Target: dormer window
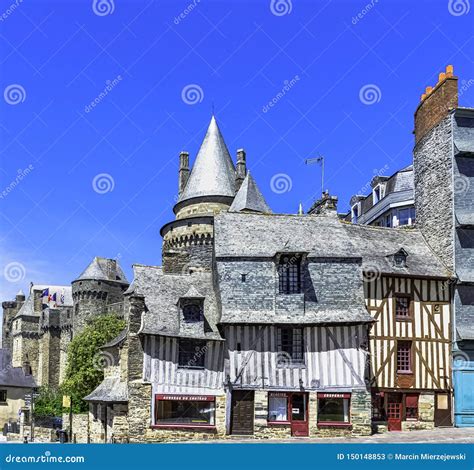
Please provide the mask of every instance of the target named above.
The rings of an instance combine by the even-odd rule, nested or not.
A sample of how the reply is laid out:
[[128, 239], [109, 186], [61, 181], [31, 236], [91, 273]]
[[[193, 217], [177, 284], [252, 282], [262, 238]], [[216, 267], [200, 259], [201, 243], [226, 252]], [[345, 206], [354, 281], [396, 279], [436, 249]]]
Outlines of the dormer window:
[[297, 254], [285, 254], [280, 257], [278, 266], [279, 282], [279, 294], [294, 294], [301, 293], [302, 289], [301, 274], [301, 264], [302, 256]]
[[358, 221], [359, 216], [360, 218], [361, 212], [361, 205], [359, 201], [358, 203], [354, 204], [351, 209], [351, 219], [352, 223], [356, 224]]
[[385, 185], [379, 184], [373, 188], [373, 205], [377, 204], [379, 201], [385, 197]]
[[182, 306], [183, 320], [188, 323], [194, 322], [198, 322], [203, 320], [203, 315], [202, 302], [198, 301], [186, 303]]
[[402, 268], [406, 267], [406, 262], [408, 254], [403, 248], [393, 255], [393, 259], [394, 265], [395, 267]]

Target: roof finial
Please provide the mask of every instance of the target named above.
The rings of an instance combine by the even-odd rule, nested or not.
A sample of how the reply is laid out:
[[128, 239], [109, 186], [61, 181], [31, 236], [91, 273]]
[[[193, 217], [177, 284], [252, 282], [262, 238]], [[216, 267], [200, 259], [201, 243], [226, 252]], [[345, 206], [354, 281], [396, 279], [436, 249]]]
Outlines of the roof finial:
[[303, 206], [301, 202], [300, 201], [298, 211], [298, 215], [302, 215], [304, 214], [303, 210]]

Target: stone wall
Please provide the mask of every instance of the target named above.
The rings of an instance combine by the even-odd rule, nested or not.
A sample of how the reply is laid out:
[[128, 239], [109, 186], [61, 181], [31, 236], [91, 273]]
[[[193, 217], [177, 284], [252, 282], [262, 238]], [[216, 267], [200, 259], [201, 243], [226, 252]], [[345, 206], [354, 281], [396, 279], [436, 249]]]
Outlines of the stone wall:
[[[87, 443], [89, 434], [89, 413], [85, 413], [81, 414], [73, 414], [72, 424], [72, 428], [73, 434], [72, 442], [79, 443]], [[69, 413], [63, 415], [63, 428], [69, 431], [70, 427], [69, 422]]]
[[107, 308], [108, 305], [123, 302], [123, 293], [126, 289], [128, 285], [120, 282], [88, 280], [79, 280], [72, 283], [72, 288], [74, 305], [73, 320], [73, 329], [74, 335], [79, 334], [91, 319], [99, 315], [105, 314], [109, 312]]
[[426, 240], [434, 251], [444, 262], [450, 270], [454, 271], [453, 220], [453, 193], [452, 180], [453, 168], [452, 145], [452, 115], [450, 114], [432, 129], [419, 141], [414, 150], [414, 171], [416, 222], [417, 226], [421, 229]]

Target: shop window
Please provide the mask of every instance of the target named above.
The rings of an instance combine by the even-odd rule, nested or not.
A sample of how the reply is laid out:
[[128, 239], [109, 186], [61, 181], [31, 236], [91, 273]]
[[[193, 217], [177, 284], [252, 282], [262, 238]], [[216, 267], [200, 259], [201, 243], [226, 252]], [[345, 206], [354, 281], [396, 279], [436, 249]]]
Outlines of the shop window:
[[412, 341], [397, 341], [397, 373], [412, 373], [411, 363], [412, 365]]
[[350, 422], [350, 394], [324, 393], [319, 393], [318, 396], [318, 420], [317, 418], [318, 425], [348, 425]]
[[411, 312], [412, 302], [410, 296], [400, 295], [396, 295], [395, 298], [395, 313], [396, 319], [403, 320], [410, 319], [412, 315], [411, 316]]
[[157, 395], [155, 405], [155, 425], [200, 426], [215, 426], [215, 397], [201, 396], [177, 396]]
[[178, 362], [178, 366], [181, 367], [199, 369], [203, 369], [204, 365], [206, 349], [206, 341], [180, 338], [178, 341], [179, 347]]
[[293, 365], [300, 365], [304, 364], [303, 330], [302, 328], [285, 327], [285, 328], [278, 328], [278, 345], [277, 362], [279, 367], [285, 367]]
[[384, 394], [379, 392], [380, 393], [372, 393], [372, 421], [386, 421], [386, 416], [384, 404]]
[[280, 258], [278, 267], [279, 281], [279, 294], [294, 294], [301, 293], [301, 255], [285, 255]]
[[418, 420], [418, 401], [419, 395], [415, 394], [406, 394], [405, 397], [405, 407], [406, 419], [409, 420]]
[[268, 422], [288, 422], [288, 395], [285, 393], [269, 393], [268, 402]]
[[7, 401], [7, 390], [0, 390], [0, 403], [6, 403]]

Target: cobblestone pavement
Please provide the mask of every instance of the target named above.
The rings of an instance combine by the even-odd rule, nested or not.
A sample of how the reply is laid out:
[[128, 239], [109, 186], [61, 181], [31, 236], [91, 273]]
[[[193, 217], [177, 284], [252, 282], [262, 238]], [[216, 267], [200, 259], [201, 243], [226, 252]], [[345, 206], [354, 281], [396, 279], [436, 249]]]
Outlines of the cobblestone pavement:
[[297, 438], [277, 440], [257, 440], [249, 438], [232, 438], [228, 440], [218, 441], [209, 441], [205, 443], [219, 442], [229, 443], [260, 443], [264, 442], [273, 443], [341, 443], [345, 444], [374, 443], [442, 443], [447, 444], [474, 443], [474, 427], [472, 428], [437, 428], [433, 430], [425, 431], [415, 431], [393, 432], [375, 435], [363, 438]]

